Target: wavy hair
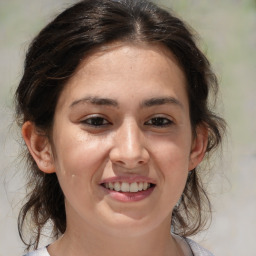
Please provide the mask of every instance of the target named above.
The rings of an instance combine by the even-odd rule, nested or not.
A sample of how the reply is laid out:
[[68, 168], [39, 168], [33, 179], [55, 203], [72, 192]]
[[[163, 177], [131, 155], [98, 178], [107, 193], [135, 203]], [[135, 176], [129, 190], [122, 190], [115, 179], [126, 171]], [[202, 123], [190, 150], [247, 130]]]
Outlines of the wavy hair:
[[[218, 147], [221, 143], [225, 126], [224, 120], [213, 112], [213, 107], [209, 101], [209, 92], [212, 99], [216, 99], [218, 88], [218, 83], [207, 59], [197, 46], [194, 36], [183, 22], [172, 14], [145, 0], [84, 0], [72, 6], [60, 14], [37, 35], [30, 45], [26, 56], [23, 76], [15, 93], [16, 115], [17, 123], [21, 126], [27, 121], [32, 121], [40, 131], [44, 132], [46, 136], [50, 136], [56, 106], [59, 97], [66, 83], [74, 73], [82, 60], [92, 52], [105, 45], [115, 42], [144, 42], [150, 44], [158, 43], [162, 45], [174, 54], [186, 76], [192, 128], [195, 133], [197, 125], [207, 125], [209, 135], [207, 149], [207, 155]], [[27, 161], [28, 191], [25, 203], [20, 212], [18, 222], [20, 237], [29, 249], [30, 247], [37, 248], [43, 228], [48, 221], [52, 222], [53, 230], [53, 237], [56, 238], [66, 231], [66, 219], [63, 193], [60, 187], [56, 174], [46, 174], [40, 171], [25, 145], [23, 149]], [[172, 231], [183, 236], [195, 234], [202, 229], [209, 216], [204, 213], [211, 213], [209, 199], [201, 181], [200, 173], [195, 169], [190, 172], [179, 205], [172, 211]], [[25, 242], [24, 228], [29, 221], [32, 231], [30, 240]]]

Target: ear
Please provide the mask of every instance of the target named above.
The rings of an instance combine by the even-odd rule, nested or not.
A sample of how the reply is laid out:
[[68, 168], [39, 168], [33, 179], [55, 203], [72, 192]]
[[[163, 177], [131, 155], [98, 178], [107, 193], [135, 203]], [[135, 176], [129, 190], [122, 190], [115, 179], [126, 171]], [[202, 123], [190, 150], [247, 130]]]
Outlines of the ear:
[[30, 152], [30, 153], [37, 164], [38, 168], [42, 171], [46, 173], [51, 173], [55, 172], [54, 163], [51, 147], [51, 146], [48, 139], [46, 135], [40, 133], [37, 128], [36, 128], [34, 123], [28, 121], [23, 124], [22, 129], [22, 135], [25, 142]]
[[198, 125], [196, 129], [196, 135], [193, 141], [190, 155], [189, 170], [190, 171], [194, 169], [203, 159], [207, 148], [208, 140], [208, 130], [206, 125], [202, 124], [200, 125]]

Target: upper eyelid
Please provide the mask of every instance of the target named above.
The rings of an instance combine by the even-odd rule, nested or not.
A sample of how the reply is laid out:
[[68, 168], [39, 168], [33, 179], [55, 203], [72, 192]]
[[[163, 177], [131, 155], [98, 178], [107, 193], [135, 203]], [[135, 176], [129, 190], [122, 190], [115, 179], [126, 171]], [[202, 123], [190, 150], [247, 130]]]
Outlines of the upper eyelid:
[[153, 115], [146, 119], [148, 120], [156, 118], [160, 118], [167, 119], [173, 122], [174, 122], [174, 118], [168, 115], [162, 114], [155, 114], [157, 115]]
[[100, 118], [108, 120], [104, 115], [100, 114], [91, 114], [87, 115], [81, 118], [81, 120], [85, 120], [93, 118]]

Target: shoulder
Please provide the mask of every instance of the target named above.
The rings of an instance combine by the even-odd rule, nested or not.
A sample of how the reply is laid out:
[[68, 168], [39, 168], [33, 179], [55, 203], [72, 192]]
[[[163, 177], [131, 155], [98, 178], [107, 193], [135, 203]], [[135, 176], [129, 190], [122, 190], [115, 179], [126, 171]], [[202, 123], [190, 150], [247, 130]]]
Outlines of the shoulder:
[[42, 248], [32, 252], [28, 253], [25, 255], [23, 256], [50, 256], [46, 248], [47, 247], [44, 247]]
[[188, 238], [185, 238], [186, 242], [188, 243], [190, 247], [193, 252], [194, 256], [214, 256], [213, 254], [204, 248], [194, 241]]

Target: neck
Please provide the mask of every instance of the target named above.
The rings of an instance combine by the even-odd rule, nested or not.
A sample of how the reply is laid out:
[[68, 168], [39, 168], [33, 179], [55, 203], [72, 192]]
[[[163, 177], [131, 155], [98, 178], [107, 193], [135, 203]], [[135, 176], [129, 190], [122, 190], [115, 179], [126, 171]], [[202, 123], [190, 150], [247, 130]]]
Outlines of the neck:
[[60, 256], [58, 255], [67, 256], [73, 255], [80, 256], [102, 256], [100, 255], [109, 256], [131, 256], [129, 255], [138, 256], [146, 256], [150, 255], [167, 256], [179, 256], [183, 255], [174, 238], [170, 234], [169, 228], [162, 228], [166, 227], [166, 223], [163, 223], [163, 227], [159, 227], [155, 229], [140, 235], [132, 234], [125, 234], [125, 232], [118, 234], [103, 231], [99, 232], [92, 227], [92, 229], [88, 224], [82, 231], [80, 225], [79, 229], [75, 229], [73, 225], [67, 226], [67, 229], [65, 233], [62, 237], [49, 247], [49, 252], [51, 256]]

